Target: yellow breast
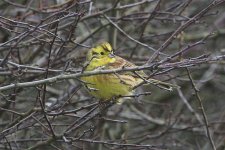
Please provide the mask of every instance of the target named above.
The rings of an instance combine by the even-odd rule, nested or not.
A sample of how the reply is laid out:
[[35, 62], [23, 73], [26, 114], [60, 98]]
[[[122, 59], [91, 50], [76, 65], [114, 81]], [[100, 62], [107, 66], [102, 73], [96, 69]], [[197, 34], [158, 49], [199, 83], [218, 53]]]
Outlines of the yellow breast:
[[102, 100], [109, 100], [114, 97], [117, 96], [127, 96], [132, 94], [132, 87], [133, 87], [139, 83], [141, 82], [137, 82], [136, 79], [131, 76], [125, 75], [106, 74], [101, 74], [103, 75], [95, 75], [91, 76], [83, 77], [81, 79], [86, 82], [87, 87], [88, 87], [91, 94], [96, 97]]

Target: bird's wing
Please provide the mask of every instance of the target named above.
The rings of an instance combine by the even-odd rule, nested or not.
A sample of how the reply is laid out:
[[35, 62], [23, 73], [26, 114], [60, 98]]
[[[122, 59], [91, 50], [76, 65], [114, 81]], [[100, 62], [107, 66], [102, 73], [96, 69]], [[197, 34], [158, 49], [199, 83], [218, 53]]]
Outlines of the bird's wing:
[[[115, 76], [118, 78], [122, 81], [122, 83], [132, 86], [131, 87], [137, 86], [136, 85], [143, 81], [135, 72], [127, 71], [123, 71], [125, 72], [115, 73]], [[123, 68], [134, 67], [136, 66], [132, 63], [118, 56], [116, 56], [115, 62], [107, 64], [104, 69], [117, 69], [121, 68], [121, 69]], [[140, 72], [139, 70], [138, 72]]]
[[[136, 67], [136, 65], [118, 56], [116, 56], [116, 61], [112, 63], [109, 63], [106, 67], [106, 68], [111, 69], [126, 68], [132, 67]], [[120, 74], [130, 75], [136, 78], [141, 78], [138, 76], [146, 77], [146, 74], [142, 71], [137, 71], [133, 72], [129, 71], [130, 72], [124, 72]]]
[[[179, 86], [164, 82], [160, 81], [155, 79], [149, 78], [148, 77], [143, 71], [136, 71], [130, 72], [132, 71], [129, 71], [121, 73], [120, 74], [129, 76], [134, 78], [137, 82], [137, 84], [144, 80], [145, 80], [145, 82], [152, 84], [160, 88], [171, 91], [173, 87], [174, 88], [179, 88]], [[107, 65], [106, 68], [109, 69], [125, 68], [128, 67], [136, 67], [136, 65], [118, 56], [116, 56], [116, 61]]]
[[128, 67], [132, 67], [136, 66], [132, 63], [118, 56], [115, 56], [115, 59], [116, 61], [112, 63], [109, 63], [108, 66], [110, 68], [116, 69], [117, 68]]

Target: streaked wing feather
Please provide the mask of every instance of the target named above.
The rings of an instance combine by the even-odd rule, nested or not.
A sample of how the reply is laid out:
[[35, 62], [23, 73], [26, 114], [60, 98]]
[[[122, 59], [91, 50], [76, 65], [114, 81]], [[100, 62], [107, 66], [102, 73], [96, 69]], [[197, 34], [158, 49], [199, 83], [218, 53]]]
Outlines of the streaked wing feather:
[[[116, 61], [113, 63], [108, 64], [106, 68], [111, 69], [123, 68], [136, 67], [136, 65], [118, 56], [116, 56]], [[130, 72], [123, 72], [122, 74], [134, 76], [132, 77], [137, 78], [141, 78], [137, 75], [143, 76], [141, 77], [146, 77], [146, 74], [142, 71], [135, 71], [137, 74], [134, 73], [129, 71]]]
[[[113, 63], [108, 64], [106, 68], [110, 69], [111, 67], [111, 69], [131, 67], [135, 67], [136, 65], [118, 56], [116, 56], [116, 61]], [[128, 71], [126, 72], [120, 73], [120, 75], [125, 75], [130, 76], [130, 77], [135, 79], [136, 81], [135, 85], [136, 84], [141, 83], [139, 82], [144, 81], [140, 78], [147, 78], [147, 76], [143, 71], [135, 71], [135, 73], [133, 72]], [[152, 78], [148, 79], [147, 79], [148, 83], [150, 83], [159, 87], [170, 91], [173, 88], [177, 88], [177, 86], [169, 83], [164, 82], [154, 79], [150, 79]], [[128, 84], [130, 84], [129, 82]]]
[[[139, 76], [134, 73], [130, 71], [125, 71], [127, 72], [118, 73], [117, 75], [119, 79], [120, 77], [120, 80], [126, 84], [131, 86], [132, 87], [133, 87], [140, 83], [142, 80]], [[106, 64], [108, 65], [104, 68], [107, 69], [114, 69], [121, 68], [133, 67], [137, 66], [132, 63], [118, 56], [116, 56], [116, 61], [112, 63]], [[142, 71], [137, 71], [137, 73], [142, 72], [143, 75], [145, 73]], [[142, 76], [141, 73], [140, 75]]]

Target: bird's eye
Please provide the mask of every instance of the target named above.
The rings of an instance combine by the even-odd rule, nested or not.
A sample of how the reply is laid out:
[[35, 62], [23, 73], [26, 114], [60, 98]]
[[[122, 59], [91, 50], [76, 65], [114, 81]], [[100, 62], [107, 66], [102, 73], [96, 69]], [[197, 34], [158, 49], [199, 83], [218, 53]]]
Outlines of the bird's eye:
[[102, 55], [104, 55], [104, 52], [99, 53]]

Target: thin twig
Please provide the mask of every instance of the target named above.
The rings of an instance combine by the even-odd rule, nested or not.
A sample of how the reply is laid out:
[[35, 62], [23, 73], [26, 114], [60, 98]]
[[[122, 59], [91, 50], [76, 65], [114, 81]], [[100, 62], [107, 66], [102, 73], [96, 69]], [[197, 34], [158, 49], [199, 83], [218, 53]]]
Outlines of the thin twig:
[[205, 111], [204, 107], [202, 103], [202, 100], [199, 94], [199, 90], [197, 89], [192, 77], [190, 72], [188, 68], [186, 70], [191, 83], [194, 90], [196, 96], [199, 103], [199, 108], [201, 111], [202, 115], [204, 119], [205, 126], [207, 134], [207, 136], [213, 149], [214, 150], [216, 150], [216, 148], [212, 137], [209, 130], [209, 125], [207, 117]]

